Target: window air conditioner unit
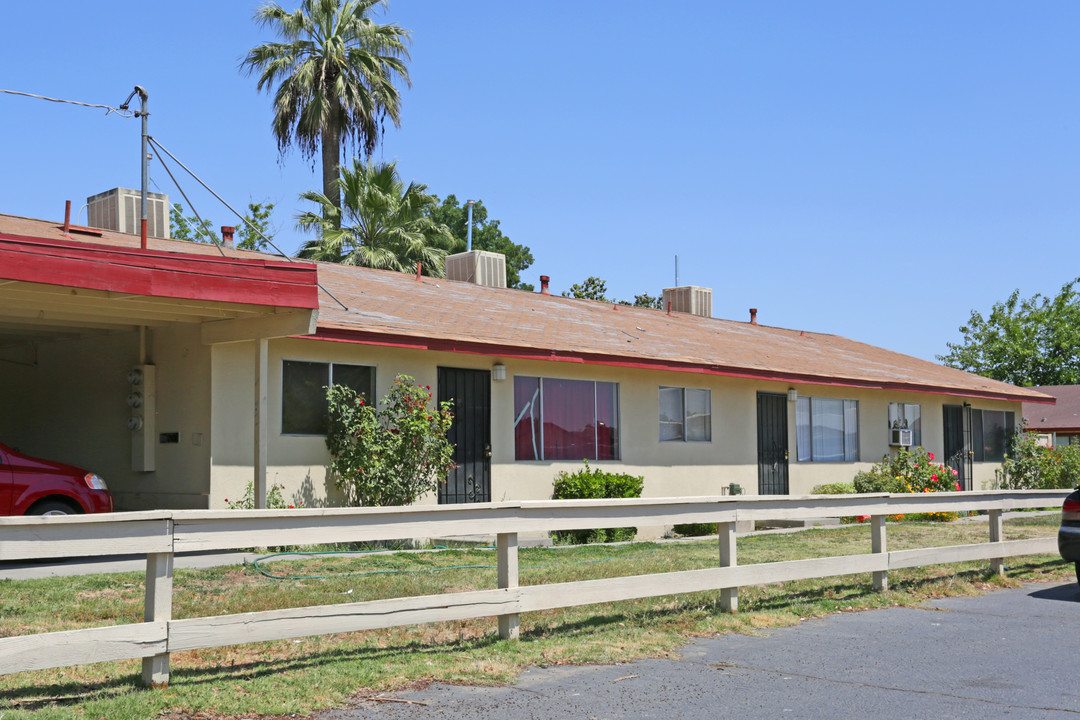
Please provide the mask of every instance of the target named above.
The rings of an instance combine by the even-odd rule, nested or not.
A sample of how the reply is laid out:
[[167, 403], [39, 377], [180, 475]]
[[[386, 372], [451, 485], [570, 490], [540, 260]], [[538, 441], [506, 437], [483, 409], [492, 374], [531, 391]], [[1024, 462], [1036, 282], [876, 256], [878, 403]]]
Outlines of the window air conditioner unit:
[[913, 443], [913, 430], [909, 429], [903, 429], [895, 428], [890, 430], [890, 440], [889, 444], [893, 446], [910, 447]]

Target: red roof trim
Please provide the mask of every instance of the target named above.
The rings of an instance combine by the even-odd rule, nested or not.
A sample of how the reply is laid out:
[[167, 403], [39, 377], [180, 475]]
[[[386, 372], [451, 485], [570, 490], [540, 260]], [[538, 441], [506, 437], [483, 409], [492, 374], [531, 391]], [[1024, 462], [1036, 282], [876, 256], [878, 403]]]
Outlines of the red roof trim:
[[372, 332], [320, 328], [316, 333], [305, 338], [379, 346], [472, 354], [510, 358], [567, 362], [723, 376], [783, 382], [791, 382], [827, 386], [890, 390], [986, 399], [1053, 404], [1053, 399], [1042, 401], [994, 392], [967, 391], [941, 386], [896, 382], [886, 383], [853, 379], [730, 367], [697, 363], [642, 359], [630, 359], [620, 356], [541, 349], [484, 343], [393, 335]]
[[126, 293], [152, 297], [168, 297], [311, 309], [318, 309], [317, 271], [315, 264], [255, 259], [216, 257], [28, 237], [0, 233], [0, 277], [12, 280]]

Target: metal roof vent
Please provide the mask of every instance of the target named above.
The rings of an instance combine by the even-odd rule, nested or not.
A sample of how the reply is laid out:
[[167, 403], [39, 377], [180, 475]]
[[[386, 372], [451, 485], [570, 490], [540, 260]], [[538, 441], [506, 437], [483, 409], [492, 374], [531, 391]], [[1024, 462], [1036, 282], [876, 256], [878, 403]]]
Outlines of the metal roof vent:
[[[91, 227], [132, 234], [140, 234], [141, 202], [141, 191], [125, 188], [115, 188], [87, 198], [87, 224]], [[169, 202], [168, 195], [159, 193], [147, 193], [147, 234], [152, 237], [169, 239], [170, 235], [169, 218]]]
[[663, 289], [663, 307], [672, 311], [697, 315], [703, 317], [712, 317], [712, 289], [695, 286], [683, 286], [681, 287]]
[[489, 287], [502, 288], [507, 288], [505, 255], [498, 253], [476, 250], [450, 255], [445, 258], [446, 277], [450, 280], [468, 282]]

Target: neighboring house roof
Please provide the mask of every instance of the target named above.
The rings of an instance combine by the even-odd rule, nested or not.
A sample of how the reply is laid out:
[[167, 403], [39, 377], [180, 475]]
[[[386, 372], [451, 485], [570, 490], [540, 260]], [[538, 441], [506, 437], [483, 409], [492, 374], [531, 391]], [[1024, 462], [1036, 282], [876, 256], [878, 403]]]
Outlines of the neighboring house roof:
[[[1051, 403], [1053, 399], [1029, 388], [1020, 388], [838, 336], [648, 309], [479, 286], [473, 284], [356, 267], [318, 263], [319, 284], [345, 305], [345, 309], [322, 291], [316, 337], [328, 340], [511, 357], [647, 368], [817, 384], [934, 393], [968, 397]], [[62, 226], [42, 221], [0, 215], [0, 231], [62, 239]], [[216, 246], [150, 238], [153, 250], [219, 255]], [[139, 245], [139, 237], [106, 231], [89, 242], [128, 247]], [[275, 258], [258, 253], [224, 250], [231, 257]]]
[[1050, 406], [1024, 402], [1023, 407], [1023, 414], [1029, 429], [1038, 432], [1080, 432], [1080, 385], [1060, 385], [1058, 386], [1039, 386], [1032, 389], [1056, 398], [1056, 405]]

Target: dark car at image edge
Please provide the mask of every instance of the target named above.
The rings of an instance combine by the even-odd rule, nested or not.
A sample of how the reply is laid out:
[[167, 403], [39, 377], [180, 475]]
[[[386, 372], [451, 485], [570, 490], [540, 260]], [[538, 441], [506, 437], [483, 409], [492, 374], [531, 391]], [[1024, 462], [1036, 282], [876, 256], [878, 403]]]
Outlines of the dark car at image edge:
[[1076, 488], [1064, 501], [1062, 508], [1062, 521], [1058, 536], [1058, 543], [1059, 551], [1063, 559], [1075, 563], [1078, 582], [1080, 582], [1080, 488]]
[[104, 480], [96, 474], [74, 466], [25, 455], [0, 443], [0, 515], [63, 515], [112, 512], [113, 500]]

